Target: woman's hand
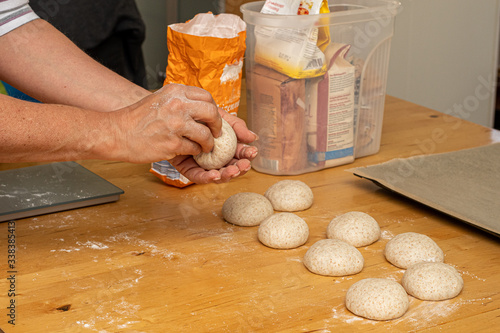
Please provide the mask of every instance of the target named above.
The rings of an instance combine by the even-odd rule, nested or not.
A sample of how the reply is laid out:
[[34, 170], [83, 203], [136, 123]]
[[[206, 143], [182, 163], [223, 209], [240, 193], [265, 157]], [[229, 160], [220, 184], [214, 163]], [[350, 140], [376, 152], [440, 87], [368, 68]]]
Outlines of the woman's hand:
[[209, 152], [213, 149], [214, 137], [220, 136], [222, 123], [221, 117], [210, 93], [200, 88], [175, 84], [169, 84], [138, 102], [124, 109], [110, 113], [111, 125], [115, 125], [114, 135], [116, 144], [117, 159], [137, 163], [148, 163], [153, 161], [168, 160], [180, 155], [195, 155], [201, 152]]
[[216, 183], [222, 183], [230, 181], [232, 179], [245, 174], [251, 167], [251, 162], [256, 156], [258, 152], [256, 147], [247, 145], [257, 139], [257, 135], [249, 130], [243, 120], [235, 116], [229, 114], [219, 108], [219, 113], [233, 128], [238, 139], [237, 149], [234, 158], [225, 166], [218, 170], [206, 170], [200, 167], [195, 161], [191, 155], [183, 155], [175, 157], [169, 161], [177, 170], [192, 182], [202, 184], [215, 182]]

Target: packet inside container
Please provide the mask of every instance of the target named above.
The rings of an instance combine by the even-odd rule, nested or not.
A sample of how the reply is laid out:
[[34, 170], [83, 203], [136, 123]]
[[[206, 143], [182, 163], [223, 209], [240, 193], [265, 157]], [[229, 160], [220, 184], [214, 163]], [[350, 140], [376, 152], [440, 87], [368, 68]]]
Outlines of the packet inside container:
[[[216, 104], [230, 114], [237, 115], [240, 100], [243, 60], [246, 47], [246, 24], [239, 16], [231, 14], [224, 14], [214, 15], [210, 13], [197, 14], [193, 19], [183, 23], [169, 25], [167, 32], [167, 43], [169, 54], [164, 85], [175, 83], [200, 87], [210, 92]], [[166, 183], [178, 187], [185, 187], [193, 183], [181, 174], [167, 161], [153, 162], [150, 171]]]
[[252, 70], [247, 76], [247, 86], [252, 93], [251, 108], [252, 112], [248, 113], [248, 122], [259, 136], [259, 140], [252, 143], [258, 148], [259, 152], [256, 159], [252, 161], [252, 167], [257, 170], [274, 174], [297, 174], [307, 168], [307, 144], [305, 136], [306, 130], [306, 116], [305, 93], [306, 79], [294, 79], [264, 66], [255, 65]]
[[354, 162], [355, 129], [354, 122], [356, 116], [355, 111], [355, 66], [345, 59], [351, 46], [339, 43], [331, 43], [325, 51], [329, 64], [328, 71], [322, 77], [306, 80], [306, 98], [308, 102], [306, 119], [308, 154], [308, 159], [311, 164], [321, 167], [330, 167]]
[[[297, 79], [315, 77], [320, 76], [326, 72], [327, 66], [323, 52], [329, 43], [330, 39], [328, 27], [299, 29], [281, 28], [261, 26], [257, 26], [254, 31], [256, 40], [255, 51], [255, 62], [275, 70], [292, 78]], [[310, 15], [329, 12], [328, 0], [267, 0], [263, 6], [261, 12], [265, 14], [286, 15]]]

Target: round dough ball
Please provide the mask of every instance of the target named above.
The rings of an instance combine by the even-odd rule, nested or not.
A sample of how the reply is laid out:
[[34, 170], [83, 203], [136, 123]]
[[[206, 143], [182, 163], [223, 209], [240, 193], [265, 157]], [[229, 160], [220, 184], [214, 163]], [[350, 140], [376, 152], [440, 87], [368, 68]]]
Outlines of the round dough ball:
[[355, 283], [348, 289], [345, 301], [347, 309], [356, 315], [370, 319], [379, 320], [388, 320], [401, 317], [408, 309], [409, 305], [409, 298], [403, 287], [398, 283], [389, 279], [377, 278], [366, 278]]
[[444, 262], [444, 253], [432, 239], [425, 235], [412, 232], [406, 232], [398, 235], [391, 239], [386, 245], [384, 252], [386, 259], [395, 266], [405, 269], [419, 262]]
[[300, 217], [292, 213], [276, 213], [265, 219], [260, 225], [258, 231], [258, 239], [266, 246], [277, 249], [289, 249], [298, 247], [302, 245], [307, 241], [309, 234], [309, 229], [307, 223]]
[[212, 151], [208, 153], [203, 152], [199, 154], [194, 156], [195, 161], [203, 168], [207, 170], [217, 169], [221, 168], [231, 161], [231, 159], [235, 156], [237, 144], [237, 138], [235, 133], [232, 127], [222, 118], [222, 135], [219, 137], [214, 139], [214, 146]]
[[248, 192], [241, 192], [243, 193], [238, 193], [231, 196], [225, 201], [222, 207], [222, 217], [228, 222], [240, 226], [254, 226], [258, 225], [266, 218], [272, 215], [274, 212], [273, 208], [270, 202], [267, 198], [260, 194]]
[[303, 182], [298, 180], [282, 180], [272, 185], [264, 194], [271, 202], [275, 210], [288, 212], [299, 211], [307, 209], [313, 204], [313, 193], [309, 186]]
[[451, 266], [443, 263], [427, 262], [422, 262], [411, 266], [405, 271], [402, 280], [402, 285], [409, 294], [422, 300], [435, 301], [450, 299], [456, 296], [461, 292], [464, 283], [460, 274]]
[[380, 237], [381, 233], [380, 228], [376, 220], [366, 213], [356, 211], [352, 211], [336, 217], [332, 219], [327, 228], [327, 237], [333, 239], [340, 239], [356, 247], [361, 247], [369, 245], [377, 241]]
[[312, 272], [320, 275], [333, 276], [342, 276], [355, 274], [359, 272], [363, 269], [364, 259], [361, 253], [353, 246], [343, 241], [336, 239], [323, 239], [315, 243], [309, 248], [304, 257], [303, 264]]

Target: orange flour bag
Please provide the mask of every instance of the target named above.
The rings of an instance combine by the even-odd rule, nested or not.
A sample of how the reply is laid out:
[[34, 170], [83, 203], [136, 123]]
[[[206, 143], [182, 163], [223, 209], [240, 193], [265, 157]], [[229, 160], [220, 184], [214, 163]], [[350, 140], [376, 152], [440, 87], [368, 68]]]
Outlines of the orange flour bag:
[[229, 113], [236, 115], [240, 101], [243, 60], [246, 47], [245, 41], [246, 37], [246, 23], [239, 17], [232, 14], [224, 14], [214, 15], [210, 13], [197, 14], [192, 20], [185, 23], [173, 24], [168, 26], [167, 37], [167, 42], [169, 53], [165, 84], [176, 83], [200, 87], [210, 92], [217, 105]]
[[[240, 100], [243, 60], [246, 47], [246, 23], [237, 16], [230, 14], [220, 14], [215, 16], [211, 13], [197, 14], [192, 20], [185, 23], [173, 24], [168, 26], [167, 37], [167, 42], [169, 53], [165, 84], [175, 83], [200, 87], [211, 93], [216, 104], [227, 112], [236, 116]], [[167, 161], [152, 162], [150, 171], [167, 184], [177, 187], [185, 187], [193, 183], [180, 173]]]

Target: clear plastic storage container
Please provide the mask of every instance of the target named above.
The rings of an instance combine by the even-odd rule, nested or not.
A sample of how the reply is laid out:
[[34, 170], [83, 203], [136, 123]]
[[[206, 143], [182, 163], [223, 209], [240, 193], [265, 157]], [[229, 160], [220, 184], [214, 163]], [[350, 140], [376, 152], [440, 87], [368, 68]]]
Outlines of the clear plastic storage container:
[[251, 2], [241, 6], [242, 17], [247, 24], [247, 47], [245, 59], [247, 87], [247, 120], [249, 128], [260, 136], [255, 144], [260, 152], [252, 164], [257, 171], [277, 175], [295, 175], [353, 162], [357, 158], [377, 153], [380, 146], [391, 38], [394, 32], [394, 18], [400, 8], [400, 3], [396, 1], [370, 0], [329, 0], [330, 13], [314, 15], [272, 15], [259, 13], [265, 1]]

